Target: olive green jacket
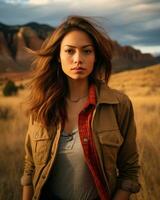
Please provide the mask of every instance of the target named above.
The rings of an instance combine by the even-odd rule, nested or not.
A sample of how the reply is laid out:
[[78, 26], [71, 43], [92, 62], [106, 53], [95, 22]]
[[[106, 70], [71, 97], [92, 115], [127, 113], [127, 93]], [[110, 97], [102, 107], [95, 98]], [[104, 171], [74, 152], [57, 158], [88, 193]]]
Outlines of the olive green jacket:
[[[136, 141], [136, 130], [133, 110], [131, 102], [127, 96], [119, 91], [110, 88], [104, 84], [101, 84], [100, 88], [96, 88], [97, 104], [93, 114], [92, 123], [93, 140], [94, 140], [100, 162], [100, 166], [106, 183], [106, 190], [109, 190], [111, 196], [114, 192], [118, 188], [134, 193], [139, 191], [140, 186], [138, 182], [138, 170], [139, 172], [138, 155]], [[61, 132], [61, 124], [50, 130], [44, 129], [39, 123], [30, 121], [25, 142], [25, 158], [24, 173], [21, 179], [21, 185], [33, 185], [34, 191], [33, 199], [39, 199], [41, 194], [42, 188], [45, 183], [54, 164], [55, 157]]]

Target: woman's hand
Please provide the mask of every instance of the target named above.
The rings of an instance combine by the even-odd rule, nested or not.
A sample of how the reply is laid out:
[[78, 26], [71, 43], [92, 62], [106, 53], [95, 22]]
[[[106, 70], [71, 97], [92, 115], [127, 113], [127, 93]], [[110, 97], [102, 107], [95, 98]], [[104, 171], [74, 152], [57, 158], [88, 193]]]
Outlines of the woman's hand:
[[33, 187], [31, 186], [23, 186], [23, 193], [22, 200], [32, 200], [33, 194]]
[[114, 196], [112, 200], [129, 200], [130, 194], [129, 192], [122, 190], [119, 189], [119, 191], [118, 189]]

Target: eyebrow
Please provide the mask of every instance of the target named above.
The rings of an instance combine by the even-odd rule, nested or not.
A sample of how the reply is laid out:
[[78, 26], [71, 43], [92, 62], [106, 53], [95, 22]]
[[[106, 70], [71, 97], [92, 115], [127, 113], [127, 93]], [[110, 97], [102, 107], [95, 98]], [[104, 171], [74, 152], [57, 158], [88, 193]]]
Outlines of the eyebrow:
[[[88, 44], [83, 46], [80, 48], [85, 48], [90, 46], [93, 47], [93, 45], [92, 44]], [[66, 46], [74, 48], [78, 48], [76, 46], [70, 45], [63, 45]]]

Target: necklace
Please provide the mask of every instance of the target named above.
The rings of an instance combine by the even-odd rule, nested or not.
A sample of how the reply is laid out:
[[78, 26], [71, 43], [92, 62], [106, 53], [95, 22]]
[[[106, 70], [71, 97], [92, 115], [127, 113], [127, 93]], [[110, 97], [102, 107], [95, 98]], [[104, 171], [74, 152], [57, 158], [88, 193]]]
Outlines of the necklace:
[[68, 97], [68, 101], [69, 100], [74, 103], [76, 103], [80, 101], [82, 99], [83, 99], [89, 95], [87, 93], [87, 95], [80, 97], [76, 99], [72, 99]]

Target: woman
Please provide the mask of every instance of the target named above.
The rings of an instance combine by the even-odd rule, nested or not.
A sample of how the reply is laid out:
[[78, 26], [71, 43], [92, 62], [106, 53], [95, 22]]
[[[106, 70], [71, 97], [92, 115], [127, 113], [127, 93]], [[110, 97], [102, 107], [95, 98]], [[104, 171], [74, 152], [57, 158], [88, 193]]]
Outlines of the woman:
[[118, 200], [124, 200], [129, 199], [130, 194], [139, 191], [138, 176], [138, 156], [135, 138], [136, 134], [132, 105], [127, 96], [118, 91], [111, 89], [107, 85], [111, 72], [112, 45], [111, 40], [86, 18], [78, 16], [70, 16], [64, 21], [44, 43], [39, 51], [36, 52], [37, 57], [34, 78], [31, 85], [30, 104], [30, 121], [25, 143], [25, 152], [26, 150], [24, 173], [21, 180], [23, 187], [23, 200], [38, 199], [44, 200], [55, 199], [62, 199], [77, 200], [81, 199], [88, 200], [100, 199], [105, 200], [111, 199]]

